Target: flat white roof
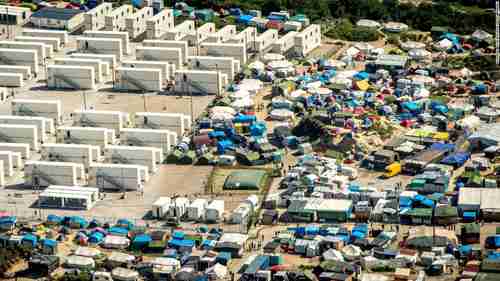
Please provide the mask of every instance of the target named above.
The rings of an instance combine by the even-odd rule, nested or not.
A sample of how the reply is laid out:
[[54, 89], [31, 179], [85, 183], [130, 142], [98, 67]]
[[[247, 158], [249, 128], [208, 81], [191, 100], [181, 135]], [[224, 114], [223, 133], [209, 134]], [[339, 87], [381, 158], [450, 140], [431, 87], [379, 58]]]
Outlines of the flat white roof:
[[461, 188], [459, 192], [459, 196], [458, 205], [476, 205], [483, 209], [500, 209], [500, 204], [497, 202], [500, 202], [500, 189], [488, 188]]

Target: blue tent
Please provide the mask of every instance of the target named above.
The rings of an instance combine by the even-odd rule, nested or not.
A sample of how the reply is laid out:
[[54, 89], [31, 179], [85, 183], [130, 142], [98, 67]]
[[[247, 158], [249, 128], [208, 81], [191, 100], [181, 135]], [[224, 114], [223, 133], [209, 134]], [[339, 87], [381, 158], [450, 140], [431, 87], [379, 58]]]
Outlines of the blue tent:
[[359, 72], [354, 75], [354, 79], [359, 80], [365, 80], [369, 78], [369, 74], [366, 72], [362, 72], [364, 71], [360, 72]]
[[455, 149], [455, 145], [451, 143], [435, 143], [431, 145], [430, 149], [432, 150], [447, 151], [451, 151]]
[[500, 235], [495, 235], [491, 236], [488, 236], [485, 241], [486, 247], [492, 249], [496, 249], [500, 248]]
[[210, 250], [214, 248], [216, 244], [216, 241], [215, 240], [211, 240], [207, 239], [203, 241], [201, 245], [201, 249], [208, 250]]
[[414, 201], [410, 198], [406, 197], [400, 197], [399, 202], [399, 206], [402, 207], [411, 207], [413, 202]]
[[25, 235], [24, 235], [22, 239], [21, 240], [21, 244], [26, 245], [32, 247], [36, 247], [36, 246], [38, 242], [38, 238], [34, 235], [30, 233], [29, 233]]
[[242, 114], [237, 116], [233, 119], [234, 124], [235, 123], [252, 123], [256, 121], [256, 116], [254, 115], [244, 115]]
[[182, 231], [175, 231], [172, 236], [173, 239], [179, 240], [183, 240], [185, 236], [185, 233]]
[[229, 140], [224, 140], [217, 142], [217, 150], [219, 154], [224, 154], [226, 151], [227, 150], [233, 147], [233, 142]]
[[265, 123], [263, 122], [256, 122], [250, 126], [250, 132], [252, 136], [262, 136], [266, 133], [267, 129]]
[[112, 227], [108, 230], [109, 234], [110, 234], [118, 236], [127, 236], [129, 231], [128, 230], [128, 229], [120, 227]]
[[224, 138], [225, 136], [225, 135], [224, 131], [212, 131], [211, 132], [210, 131], [208, 135], [211, 139], [215, 139]]
[[50, 223], [55, 224], [59, 224], [63, 221], [63, 217], [58, 216], [53, 214], [51, 214], [47, 216], [47, 222]]
[[401, 105], [403, 109], [408, 111], [411, 112], [416, 112], [420, 110], [420, 105], [418, 103], [414, 102], [405, 102]]
[[134, 225], [130, 220], [126, 219], [119, 219], [116, 224], [116, 226], [128, 229], [129, 230], [133, 228], [134, 226]]
[[476, 212], [466, 211], [465, 213], [464, 211], [462, 216], [464, 220], [471, 221], [475, 221], [476, 219]]
[[135, 236], [132, 242], [132, 246], [136, 249], [142, 249], [148, 246], [148, 245], [152, 240], [151, 236], [147, 234], [143, 234]]
[[232, 256], [230, 252], [220, 252], [217, 256], [215, 262], [226, 266], [231, 259], [231, 255]]
[[188, 249], [192, 249], [195, 245], [195, 241], [191, 240], [186, 240], [188, 239], [183, 240], [175, 239], [171, 239], [168, 243], [170, 247], [178, 249], [184, 249], [184, 250]]
[[103, 233], [96, 231], [89, 236], [88, 241], [89, 243], [98, 244], [102, 242], [105, 236]]
[[74, 228], [85, 228], [88, 226], [88, 222], [82, 217], [77, 216], [73, 216], [69, 218], [69, 226], [70, 226]]
[[319, 227], [317, 226], [306, 226], [305, 229], [305, 235], [309, 235], [313, 236], [318, 235], [319, 231]]
[[254, 17], [251, 15], [241, 15], [237, 17], [236, 22], [241, 24], [248, 25]]

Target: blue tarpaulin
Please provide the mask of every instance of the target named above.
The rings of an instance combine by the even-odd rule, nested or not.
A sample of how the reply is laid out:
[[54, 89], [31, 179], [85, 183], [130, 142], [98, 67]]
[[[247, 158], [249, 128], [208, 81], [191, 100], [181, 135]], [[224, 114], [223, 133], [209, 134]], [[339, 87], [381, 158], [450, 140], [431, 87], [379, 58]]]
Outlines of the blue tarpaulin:
[[84, 218], [77, 216], [73, 216], [69, 218], [69, 222], [70, 226], [81, 228], [83, 228], [87, 227], [88, 223]]
[[319, 227], [317, 226], [306, 226], [305, 229], [305, 235], [317, 235], [319, 232]]
[[472, 212], [466, 211], [467, 212], [463, 212], [463, 218], [467, 220], [475, 220], [476, 218], [476, 212]]
[[459, 152], [452, 154], [444, 158], [441, 162], [443, 164], [457, 166], [462, 166], [470, 157], [470, 153], [466, 152]]
[[219, 154], [224, 154], [226, 151], [227, 150], [233, 147], [233, 142], [229, 140], [224, 140], [217, 142], [217, 150]]
[[47, 222], [51, 223], [60, 224], [63, 220], [63, 218], [59, 216], [52, 214], [51, 214], [47, 216]]
[[21, 241], [22, 244], [24, 245], [28, 245], [32, 247], [36, 247], [36, 246], [38, 242], [38, 238], [34, 235], [30, 233], [29, 233], [25, 235], [24, 235]]
[[170, 247], [177, 248], [193, 248], [195, 245], [195, 241], [193, 240], [189, 240], [185, 239], [183, 240], [175, 239], [171, 239], [168, 243]]
[[411, 112], [415, 112], [420, 110], [420, 105], [418, 103], [414, 102], [405, 102], [401, 105], [403, 109]]
[[455, 149], [455, 145], [451, 143], [435, 143], [431, 145], [430, 149], [432, 150], [447, 151], [451, 151]]
[[248, 24], [249, 24], [254, 17], [251, 15], [241, 15], [239, 16], [238, 16], [236, 21], [239, 23], [247, 25]]
[[147, 246], [152, 240], [151, 236], [150, 236], [146, 234], [140, 234], [142, 235], [138, 235], [133, 239], [132, 244], [134, 248], [143, 248]]
[[127, 236], [128, 234], [128, 229], [121, 227], [111, 227], [108, 232], [113, 235], [122, 236]]
[[88, 242], [90, 243], [97, 244], [103, 241], [103, 240], [105, 236], [103, 233], [95, 231], [89, 237]]
[[368, 79], [369, 75], [367, 72], [359, 72], [354, 75], [354, 79], [359, 80], [364, 80]]
[[402, 206], [411, 206], [413, 201], [411, 198], [405, 197], [400, 197], [399, 201], [399, 205]]
[[231, 259], [232, 256], [230, 252], [220, 252], [217, 256], [215, 262], [226, 266]]
[[233, 120], [234, 123], [252, 123], [256, 121], [256, 116], [254, 115], [237, 115]]
[[44, 239], [42, 243], [43, 245], [43, 247], [52, 248], [56, 248], [58, 244], [58, 242], [54, 240], [50, 239]]
[[185, 236], [185, 233], [182, 231], [175, 231], [172, 236], [173, 239], [179, 240], [183, 240]]
[[265, 123], [263, 122], [256, 122], [250, 126], [250, 131], [252, 136], [262, 136], [266, 133], [267, 129]]
[[129, 230], [133, 228], [134, 226], [134, 224], [130, 221], [127, 219], [119, 219], [116, 224], [116, 226], [128, 229]]

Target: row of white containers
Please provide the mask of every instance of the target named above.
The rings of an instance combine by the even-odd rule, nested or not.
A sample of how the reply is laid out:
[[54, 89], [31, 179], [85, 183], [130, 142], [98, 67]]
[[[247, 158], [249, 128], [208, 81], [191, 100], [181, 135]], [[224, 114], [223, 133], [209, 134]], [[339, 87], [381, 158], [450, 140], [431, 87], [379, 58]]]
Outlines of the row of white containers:
[[196, 199], [190, 203], [188, 199], [184, 197], [171, 198], [167, 197], [160, 197], [152, 204], [152, 216], [157, 219], [161, 219], [176, 218], [191, 221], [219, 222], [223, 217], [224, 209], [224, 200], [213, 200], [210, 202], [205, 199]]

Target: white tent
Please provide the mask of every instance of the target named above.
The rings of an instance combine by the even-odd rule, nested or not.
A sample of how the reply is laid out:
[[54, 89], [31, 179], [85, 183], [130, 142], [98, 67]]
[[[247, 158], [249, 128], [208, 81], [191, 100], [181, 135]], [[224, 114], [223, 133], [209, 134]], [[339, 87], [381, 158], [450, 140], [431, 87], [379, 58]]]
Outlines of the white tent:
[[241, 90], [246, 90], [252, 94], [256, 94], [263, 86], [263, 82], [259, 80], [255, 79], [243, 79], [237, 86], [237, 88]]
[[293, 112], [287, 109], [275, 109], [271, 111], [269, 115], [271, 119], [276, 120], [285, 121], [283, 120], [288, 120], [293, 118], [294, 114]]
[[359, 258], [362, 252], [362, 250], [358, 247], [354, 245], [348, 245], [343, 248], [342, 249], [342, 253], [345, 259], [351, 261], [356, 259]]
[[265, 64], [259, 61], [255, 61], [251, 63], [248, 66], [249, 69], [253, 69], [259, 71], [263, 71], [265, 68]]
[[406, 41], [401, 43], [401, 49], [405, 50], [406, 51], [413, 49], [425, 49], [426, 45], [424, 43], [413, 41]]
[[291, 62], [290, 62], [286, 60], [281, 60], [279, 61], [272, 61], [267, 64], [268, 68], [273, 71], [281, 70], [282, 69], [288, 69], [294, 66], [293, 65]]
[[109, 235], [105, 237], [102, 244], [102, 247], [106, 248], [123, 249], [128, 247], [130, 243], [130, 241], [128, 238], [119, 236]]
[[254, 106], [254, 102], [251, 98], [247, 97], [247, 98], [238, 99], [233, 102], [232, 102], [231, 106], [236, 109], [239, 110], [253, 107]]
[[435, 44], [435, 47], [440, 50], [446, 50], [450, 49], [453, 45], [452, 41], [449, 40], [445, 38]]
[[344, 68], [348, 65], [344, 62], [339, 60], [330, 60], [329, 62], [330, 66], [334, 67], [338, 69], [339, 68]]
[[350, 57], [352, 57], [357, 56], [360, 52], [360, 50], [354, 47], [351, 47], [346, 50], [346, 55]]
[[237, 99], [250, 98], [250, 94], [247, 90], [243, 89], [241, 89], [235, 92], [231, 93], [230, 97], [234, 99]]
[[424, 49], [412, 49], [408, 52], [408, 56], [412, 59], [417, 60], [421, 60], [431, 58], [432, 53]]
[[138, 280], [139, 276], [139, 274], [137, 271], [125, 268], [119, 267], [117, 267], [112, 270], [111, 274], [114, 280]]
[[236, 112], [232, 107], [226, 106], [216, 106], [210, 109], [210, 118], [213, 120], [229, 120], [233, 118], [236, 114]]
[[471, 37], [475, 40], [480, 41], [489, 40], [494, 37], [493, 36], [487, 32], [483, 30], [476, 30], [476, 31], [472, 33]]
[[337, 250], [333, 249], [329, 249], [322, 254], [323, 259], [326, 261], [344, 261], [344, 259], [341, 252]]
[[361, 19], [356, 22], [356, 26], [362, 27], [373, 28], [379, 28], [381, 26], [380, 23], [377, 22], [372, 20], [366, 19]]
[[67, 257], [65, 262], [65, 266], [69, 268], [94, 268], [95, 266], [95, 262], [92, 258], [88, 257], [86, 257], [73, 255]]
[[274, 61], [278, 61], [285, 60], [285, 56], [281, 55], [282, 54], [272, 53], [266, 53], [266, 54], [262, 56], [262, 61], [263, 59], [264, 63], [268, 63]]
[[302, 97], [306, 97], [308, 93], [305, 91], [301, 89], [297, 89], [299, 90], [292, 91], [289, 95], [291, 98], [296, 99]]
[[358, 42], [354, 44], [354, 47], [359, 50], [365, 53], [367, 53], [374, 48], [371, 44], [364, 42]]
[[77, 256], [87, 257], [94, 258], [100, 255], [101, 255], [101, 251], [97, 249], [93, 248], [85, 247], [77, 247], [73, 254]]
[[221, 280], [225, 278], [228, 272], [227, 268], [224, 266], [218, 263], [213, 266], [207, 269], [205, 272], [207, 274], [211, 277], [213, 277], [213, 280]]

